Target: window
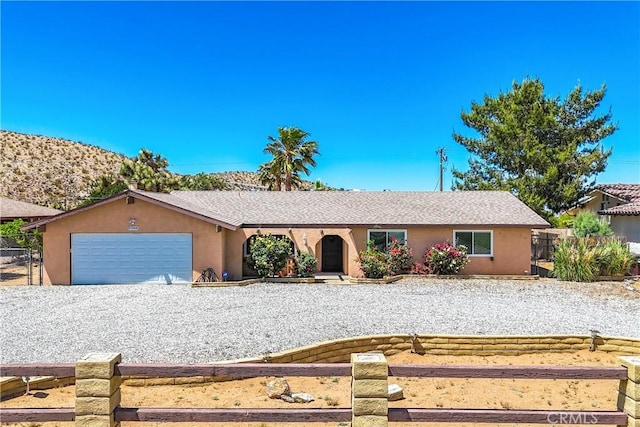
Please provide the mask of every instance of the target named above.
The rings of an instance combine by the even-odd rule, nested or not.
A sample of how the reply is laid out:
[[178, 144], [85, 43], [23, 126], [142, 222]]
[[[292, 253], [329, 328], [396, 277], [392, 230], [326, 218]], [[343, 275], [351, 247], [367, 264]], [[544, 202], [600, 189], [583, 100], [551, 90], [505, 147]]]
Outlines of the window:
[[386, 251], [394, 238], [399, 242], [406, 245], [406, 230], [368, 230], [367, 237], [367, 241], [373, 241], [375, 246], [382, 251]]
[[463, 245], [467, 247], [468, 255], [473, 256], [473, 255], [482, 256], [492, 256], [493, 238], [492, 231], [454, 231], [454, 241], [456, 245]]

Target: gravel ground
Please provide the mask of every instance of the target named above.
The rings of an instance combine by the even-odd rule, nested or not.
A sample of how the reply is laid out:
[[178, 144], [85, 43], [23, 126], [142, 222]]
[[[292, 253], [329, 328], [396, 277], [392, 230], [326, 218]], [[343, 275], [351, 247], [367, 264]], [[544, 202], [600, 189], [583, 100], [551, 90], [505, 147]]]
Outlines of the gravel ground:
[[0, 288], [0, 360], [4, 363], [31, 362], [73, 362], [91, 352], [120, 352], [126, 362], [147, 362], [202, 363], [261, 355], [333, 339], [372, 334], [456, 334], [461, 335], [588, 334], [590, 329], [596, 329], [606, 336], [640, 337], [640, 299], [635, 295], [586, 289], [594, 284], [569, 285], [549, 279], [534, 281], [445, 280], [414, 280], [406, 279], [389, 285], [257, 284], [245, 287], [217, 288], [193, 288], [186, 286], [152, 286], [8, 287]]

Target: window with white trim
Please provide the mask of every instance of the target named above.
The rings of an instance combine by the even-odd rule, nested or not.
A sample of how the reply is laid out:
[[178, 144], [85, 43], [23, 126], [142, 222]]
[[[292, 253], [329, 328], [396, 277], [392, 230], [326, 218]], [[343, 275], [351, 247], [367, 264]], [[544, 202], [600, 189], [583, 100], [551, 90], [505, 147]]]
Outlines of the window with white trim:
[[367, 242], [372, 241], [377, 248], [382, 251], [386, 251], [389, 247], [394, 238], [399, 242], [406, 245], [407, 238], [407, 234], [406, 230], [390, 230], [374, 229], [370, 229], [367, 233]]
[[454, 241], [456, 245], [462, 245], [466, 246], [468, 256], [493, 256], [493, 231], [457, 230], [454, 233]]

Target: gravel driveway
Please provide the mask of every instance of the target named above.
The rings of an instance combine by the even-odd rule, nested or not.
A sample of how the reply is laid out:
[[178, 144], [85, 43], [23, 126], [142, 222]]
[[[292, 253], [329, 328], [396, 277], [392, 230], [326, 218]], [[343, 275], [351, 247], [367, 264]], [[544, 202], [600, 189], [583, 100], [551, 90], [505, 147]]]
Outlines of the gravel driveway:
[[261, 355], [333, 339], [371, 334], [457, 334], [461, 335], [526, 334], [588, 334], [590, 329], [596, 329], [606, 336], [640, 337], [640, 299], [632, 295], [584, 291], [590, 284], [570, 285], [548, 279], [536, 281], [442, 280], [414, 280], [406, 279], [389, 285], [257, 284], [245, 287], [217, 288], [193, 288], [185, 286], [141, 286], [135, 285], [67, 287], [0, 287], [0, 349], [2, 362], [73, 362], [90, 352], [120, 352], [126, 362], [160, 362], [201, 363]]

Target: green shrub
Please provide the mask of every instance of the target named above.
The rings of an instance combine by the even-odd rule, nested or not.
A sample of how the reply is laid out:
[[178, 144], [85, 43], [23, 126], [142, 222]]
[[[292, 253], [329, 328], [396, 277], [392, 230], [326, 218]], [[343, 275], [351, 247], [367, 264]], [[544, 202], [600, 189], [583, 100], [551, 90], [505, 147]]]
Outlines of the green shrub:
[[391, 272], [390, 265], [387, 254], [379, 250], [375, 245], [374, 241], [370, 240], [367, 245], [367, 248], [359, 253], [357, 260], [360, 264], [360, 268], [366, 278], [380, 279], [390, 274]]
[[390, 266], [390, 273], [393, 275], [407, 273], [412, 270], [413, 264], [413, 256], [412, 249], [405, 244], [401, 243], [394, 237], [390, 245], [388, 252], [388, 259]]
[[449, 275], [456, 274], [464, 268], [468, 262], [467, 249], [464, 245], [459, 245], [455, 246], [447, 242], [443, 242], [432, 247], [425, 254], [425, 268], [423, 271], [427, 271], [431, 274]]
[[553, 274], [561, 280], [587, 282], [594, 281], [597, 276], [615, 276], [624, 275], [629, 272], [634, 259], [627, 246], [619, 240], [614, 238], [598, 241], [586, 238], [561, 239], [555, 249]]
[[314, 276], [317, 270], [317, 266], [318, 262], [314, 255], [308, 252], [301, 252], [295, 257], [296, 267], [296, 272], [299, 276], [304, 277], [310, 277]]
[[248, 260], [249, 266], [261, 277], [270, 277], [274, 276], [286, 266], [287, 259], [291, 257], [292, 253], [289, 239], [278, 238], [271, 235], [261, 235], [256, 237], [251, 244], [250, 249], [251, 253]]
[[[42, 233], [34, 230], [22, 231], [20, 228], [28, 223], [21, 219], [17, 219], [0, 225], [0, 234], [7, 242], [12, 241], [19, 247], [31, 249], [42, 249]], [[11, 243], [10, 246], [14, 246]]]
[[593, 281], [598, 274], [598, 265], [594, 248], [590, 247], [586, 239], [578, 238], [580, 239], [561, 239], [556, 246], [554, 256], [554, 266], [553, 275], [561, 280], [571, 281], [588, 282]]
[[596, 261], [598, 265], [599, 272], [598, 275], [603, 276], [617, 276], [624, 275], [628, 273], [634, 261], [634, 257], [629, 250], [628, 246], [617, 239], [608, 239], [605, 241], [600, 242], [596, 248]]
[[612, 236], [613, 233], [608, 224], [600, 220], [597, 215], [592, 212], [582, 212], [576, 216], [573, 225], [573, 232], [576, 237], [603, 236]]

